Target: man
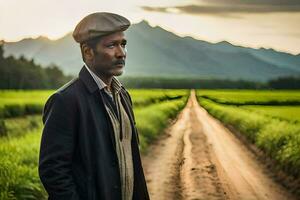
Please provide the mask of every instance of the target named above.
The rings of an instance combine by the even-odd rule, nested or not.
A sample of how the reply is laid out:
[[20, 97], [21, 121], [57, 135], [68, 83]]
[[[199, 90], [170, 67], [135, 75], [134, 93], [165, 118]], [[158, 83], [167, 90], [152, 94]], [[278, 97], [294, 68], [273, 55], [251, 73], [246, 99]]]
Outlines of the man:
[[130, 22], [125, 18], [119, 15], [111, 13], [94, 13], [82, 19], [76, 27], [73, 33], [74, 40], [79, 43], [85, 65], [81, 70], [78, 77], [61, 88], [49, 98], [45, 106], [43, 118], [44, 126], [40, 150], [39, 169], [39, 175], [44, 186], [49, 195], [49, 199], [58, 200], [131, 200], [140, 200], [149, 199], [147, 188], [141, 162], [138, 145], [138, 133], [136, 128], [130, 95], [116, 78], [123, 73], [126, 55], [126, 40], [123, 32], [130, 26]]

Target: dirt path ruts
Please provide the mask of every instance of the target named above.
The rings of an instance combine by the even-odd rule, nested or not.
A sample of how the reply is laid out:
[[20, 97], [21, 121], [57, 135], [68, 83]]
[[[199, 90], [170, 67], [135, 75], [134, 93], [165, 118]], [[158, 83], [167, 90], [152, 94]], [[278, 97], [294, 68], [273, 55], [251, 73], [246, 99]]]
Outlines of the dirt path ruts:
[[197, 102], [194, 91], [193, 90], [186, 106], [178, 116], [177, 121], [167, 129], [165, 134], [160, 137], [149, 149], [148, 154], [143, 156], [143, 164], [151, 199], [154, 200], [184, 200], [188, 199], [193, 200], [201, 199], [206, 200], [229, 199], [239, 200], [266, 199], [274, 200], [295, 199], [280, 186], [275, 183], [266, 175], [267, 171], [265, 171], [250, 152], [245, 148], [241, 142], [237, 139], [220, 123], [206, 112]]

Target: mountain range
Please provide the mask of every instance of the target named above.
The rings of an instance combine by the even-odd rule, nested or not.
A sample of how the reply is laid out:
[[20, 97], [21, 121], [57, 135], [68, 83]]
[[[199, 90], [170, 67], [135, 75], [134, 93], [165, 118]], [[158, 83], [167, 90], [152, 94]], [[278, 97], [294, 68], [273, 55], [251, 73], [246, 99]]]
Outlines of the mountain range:
[[[181, 37], [158, 26], [154, 27], [150, 26], [146, 21], [141, 21], [140, 23], [132, 25], [126, 32], [126, 37], [128, 41], [127, 46], [128, 51], [124, 76], [153, 77], [186, 77], [210, 79], [210, 78], [239, 80], [240, 79], [254, 81], [265, 81], [283, 76], [300, 76], [300, 54], [296, 55], [264, 48], [256, 49], [247, 47], [237, 46], [225, 41], [217, 43], [213, 43], [188, 37]], [[51, 40], [45, 37], [39, 37], [35, 39], [26, 39], [16, 42], [6, 42], [4, 46], [5, 56], [11, 55], [18, 57], [22, 55], [29, 59], [33, 58], [36, 63], [46, 66], [52, 63], [58, 65], [66, 74], [77, 75], [83, 64], [79, 46], [73, 39], [70, 33], [59, 39], [55, 40]]]

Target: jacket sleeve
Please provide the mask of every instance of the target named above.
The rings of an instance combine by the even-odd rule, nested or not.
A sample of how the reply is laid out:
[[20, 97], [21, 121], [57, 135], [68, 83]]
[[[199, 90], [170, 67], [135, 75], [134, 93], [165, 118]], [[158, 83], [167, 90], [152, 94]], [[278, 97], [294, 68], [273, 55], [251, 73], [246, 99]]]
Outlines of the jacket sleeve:
[[72, 169], [71, 163], [74, 150], [75, 138], [76, 131], [75, 126], [75, 115], [73, 109], [70, 108], [70, 102], [67, 103], [60, 93], [56, 93], [49, 98], [44, 108], [43, 120], [44, 126], [40, 148], [39, 167], [39, 176], [49, 196], [49, 200], [79, 200], [79, 196], [76, 190], [76, 186], [73, 180]]

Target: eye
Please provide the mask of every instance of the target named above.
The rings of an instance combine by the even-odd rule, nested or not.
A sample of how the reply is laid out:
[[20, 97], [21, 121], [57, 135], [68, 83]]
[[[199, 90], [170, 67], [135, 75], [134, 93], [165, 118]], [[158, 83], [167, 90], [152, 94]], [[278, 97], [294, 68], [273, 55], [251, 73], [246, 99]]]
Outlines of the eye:
[[111, 49], [115, 47], [115, 44], [111, 43], [112, 44], [108, 44], [107, 47]]
[[124, 49], [125, 48], [127, 43], [126, 42], [122, 42], [121, 45]]

